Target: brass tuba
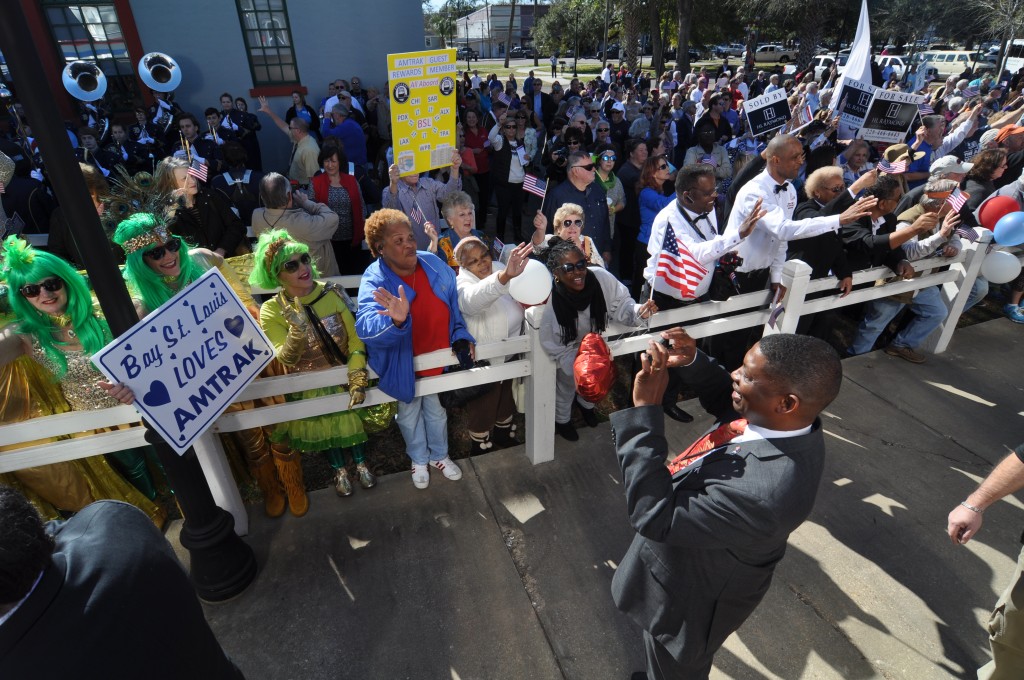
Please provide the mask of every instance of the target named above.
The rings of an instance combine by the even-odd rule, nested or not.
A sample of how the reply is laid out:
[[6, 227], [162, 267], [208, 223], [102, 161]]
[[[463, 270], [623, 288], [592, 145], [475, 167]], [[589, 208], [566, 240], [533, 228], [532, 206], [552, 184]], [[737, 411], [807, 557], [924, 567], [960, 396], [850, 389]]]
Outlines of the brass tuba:
[[63, 84], [68, 93], [83, 102], [91, 102], [101, 99], [105, 94], [107, 87], [107, 78], [97, 65], [91, 62], [83, 61], [75, 61], [68, 64], [64, 69], [62, 75]]
[[[182, 78], [180, 67], [174, 59], [165, 53], [152, 52], [143, 56], [140, 60], [138, 66], [139, 76], [147, 87], [158, 92], [171, 93], [180, 85]], [[154, 125], [166, 135], [174, 121], [174, 114], [169, 100], [172, 95], [168, 94], [166, 99], [158, 99], [156, 107], [157, 113], [153, 120]]]

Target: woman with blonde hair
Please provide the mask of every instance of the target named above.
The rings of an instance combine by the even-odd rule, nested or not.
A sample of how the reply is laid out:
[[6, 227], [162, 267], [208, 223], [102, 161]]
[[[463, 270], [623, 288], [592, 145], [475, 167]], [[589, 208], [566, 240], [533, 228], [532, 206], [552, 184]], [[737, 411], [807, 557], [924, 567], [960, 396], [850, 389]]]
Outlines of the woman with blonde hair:
[[571, 203], [565, 203], [558, 208], [553, 217], [553, 234], [546, 234], [548, 223], [546, 217], [539, 210], [534, 219], [535, 230], [531, 241], [535, 251], [539, 255], [547, 252], [551, 240], [558, 239], [572, 242], [582, 252], [589, 265], [594, 266], [605, 267], [604, 259], [591, 238], [582, 234], [585, 219], [583, 208], [577, 204]]

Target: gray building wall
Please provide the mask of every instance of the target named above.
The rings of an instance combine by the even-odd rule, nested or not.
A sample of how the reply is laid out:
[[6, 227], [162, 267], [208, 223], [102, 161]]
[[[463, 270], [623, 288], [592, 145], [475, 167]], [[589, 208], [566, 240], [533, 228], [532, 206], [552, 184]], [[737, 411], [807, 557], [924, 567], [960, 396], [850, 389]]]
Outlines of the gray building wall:
[[[364, 86], [382, 87], [386, 77], [386, 55], [392, 53], [425, 50], [422, 8], [420, 0], [287, 0], [287, 10], [301, 84], [308, 88], [307, 102], [316, 109], [326, 93], [328, 81], [359, 75]], [[166, 52], [178, 62], [182, 70], [182, 86], [175, 92], [175, 99], [186, 111], [196, 114], [202, 123], [202, 111], [211, 106], [219, 109], [219, 95], [226, 91], [249, 100], [249, 111], [256, 113], [258, 102], [248, 94], [253, 83], [245, 48], [236, 2], [231, 0], [176, 0], [171, 4], [145, 0], [132, 0], [131, 5], [144, 52]], [[257, 114], [264, 126], [259, 135], [265, 170], [286, 170], [291, 143], [265, 114]], [[290, 95], [271, 98], [270, 104], [281, 118], [291, 105]]]

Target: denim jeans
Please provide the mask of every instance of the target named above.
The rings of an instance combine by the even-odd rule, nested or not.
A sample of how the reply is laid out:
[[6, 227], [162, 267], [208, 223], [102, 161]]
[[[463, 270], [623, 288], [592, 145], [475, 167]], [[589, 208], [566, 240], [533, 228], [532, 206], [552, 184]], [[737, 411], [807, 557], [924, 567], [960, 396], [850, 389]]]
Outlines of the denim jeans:
[[441, 405], [436, 394], [414, 398], [409, 404], [398, 401], [397, 422], [406, 444], [406, 452], [414, 464], [425, 465], [431, 460], [439, 461], [448, 456], [447, 421], [447, 412]]
[[[948, 311], [942, 299], [940, 289], [936, 286], [919, 290], [910, 305], [915, 317], [893, 340], [891, 344], [898, 347], [917, 348], [936, 329], [947, 316]], [[853, 341], [848, 351], [853, 356], [871, 351], [878, 337], [905, 305], [890, 299], [875, 299], [868, 303], [866, 314], [861, 321]]]
[[971, 292], [964, 306], [963, 312], [965, 312], [983, 300], [987, 295], [989, 291], [989, 285], [988, 281], [980, 276], [978, 276], [973, 284]]

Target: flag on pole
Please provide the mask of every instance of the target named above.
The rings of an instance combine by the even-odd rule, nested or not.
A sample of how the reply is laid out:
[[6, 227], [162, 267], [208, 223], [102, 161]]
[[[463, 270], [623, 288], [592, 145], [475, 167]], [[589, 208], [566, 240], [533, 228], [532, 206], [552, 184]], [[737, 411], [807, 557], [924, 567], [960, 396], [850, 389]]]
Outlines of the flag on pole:
[[919, 104], [919, 111], [921, 115], [930, 115], [934, 114], [934, 109], [930, 105], [926, 103]]
[[809, 123], [814, 120], [814, 115], [812, 111], [812, 107], [808, 104], [804, 108], [805, 121]]
[[546, 182], [531, 174], [525, 172], [523, 186], [524, 191], [526, 191], [543, 199], [546, 193]]
[[695, 260], [689, 250], [684, 247], [680, 247], [676, 239], [673, 227], [669, 224], [666, 229], [661, 250], [656, 263], [655, 277], [663, 279], [668, 285], [679, 290], [683, 299], [692, 299], [696, 297], [695, 290], [709, 271]]
[[966, 100], [978, 96], [979, 92], [978, 89], [969, 87], [961, 91], [961, 96]]
[[510, 106], [512, 101], [510, 96], [507, 93], [503, 92], [499, 95], [499, 101], [503, 103], [506, 106]]
[[208, 178], [208, 169], [205, 163], [200, 162], [197, 158], [193, 158], [187, 172], [187, 174], [196, 178], [200, 181], [206, 182]]
[[956, 235], [973, 243], [979, 239], [979, 235], [973, 227], [961, 227], [955, 230]]
[[970, 195], [963, 192], [958, 188], [955, 188], [946, 199], [946, 201], [951, 207], [954, 212], [959, 212], [963, 207]]
[[890, 162], [882, 158], [877, 165], [879, 172], [887, 174], [901, 174], [907, 172], [907, 161], [905, 160]]
[[414, 202], [412, 207], [409, 212], [409, 217], [414, 221], [421, 225], [425, 225], [427, 220], [424, 214], [418, 204]]

